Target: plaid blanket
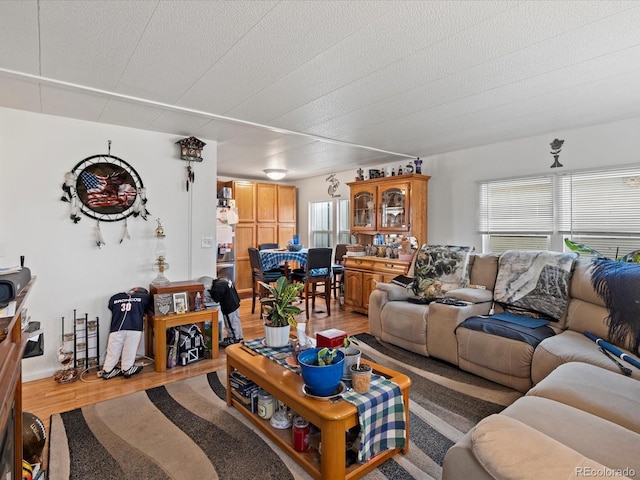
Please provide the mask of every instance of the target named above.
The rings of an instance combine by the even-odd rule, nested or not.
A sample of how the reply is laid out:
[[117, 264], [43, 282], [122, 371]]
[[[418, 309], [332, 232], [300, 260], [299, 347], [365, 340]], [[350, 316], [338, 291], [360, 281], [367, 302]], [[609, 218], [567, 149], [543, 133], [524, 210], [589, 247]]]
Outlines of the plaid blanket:
[[288, 369], [300, 374], [300, 368], [289, 365], [286, 361], [287, 356], [293, 354], [293, 347], [291, 343], [289, 345], [282, 347], [270, 347], [263, 344], [264, 338], [259, 338], [251, 340], [245, 340], [244, 345], [251, 349]]
[[343, 395], [343, 399], [355, 405], [358, 410], [360, 426], [360, 450], [358, 454], [358, 461], [364, 463], [379, 453], [388, 449], [405, 447], [405, 437], [406, 431], [405, 414], [402, 393], [398, 385], [380, 376], [372, 375], [369, 393], [363, 394], [349, 391]]

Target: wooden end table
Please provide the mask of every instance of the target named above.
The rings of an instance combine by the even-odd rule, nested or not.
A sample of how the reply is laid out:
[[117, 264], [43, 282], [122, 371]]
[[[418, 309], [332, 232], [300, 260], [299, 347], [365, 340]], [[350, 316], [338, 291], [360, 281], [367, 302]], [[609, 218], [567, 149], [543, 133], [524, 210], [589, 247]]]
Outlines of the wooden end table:
[[[301, 376], [241, 344], [235, 344], [226, 348], [227, 362], [227, 405], [236, 408], [316, 479], [357, 479], [374, 469], [400, 451], [400, 449], [390, 449], [380, 453], [364, 464], [356, 463], [346, 468], [346, 455], [345, 432], [359, 424], [357, 407], [351, 403], [341, 399], [335, 401], [315, 399], [302, 394], [303, 381]], [[299, 452], [293, 449], [291, 429], [279, 430], [272, 427], [269, 422], [252, 413], [232, 395], [228, 375], [236, 369], [321, 430], [321, 455], [314, 449], [304, 452]], [[402, 452], [407, 453], [409, 445], [409, 388], [412, 381], [405, 375], [368, 361], [373, 367], [375, 373], [384, 376], [398, 385], [402, 391], [405, 411], [406, 433], [405, 447]]]
[[157, 372], [163, 372], [167, 370], [166, 331], [167, 328], [193, 324], [199, 325], [202, 333], [204, 334], [204, 324], [207, 320], [211, 322], [212, 337], [212, 348], [211, 352], [212, 358], [217, 358], [219, 354], [218, 335], [218, 309], [215, 308], [192, 312], [162, 316], [147, 315], [147, 325], [145, 331], [145, 350], [146, 356], [154, 358], [154, 370]]

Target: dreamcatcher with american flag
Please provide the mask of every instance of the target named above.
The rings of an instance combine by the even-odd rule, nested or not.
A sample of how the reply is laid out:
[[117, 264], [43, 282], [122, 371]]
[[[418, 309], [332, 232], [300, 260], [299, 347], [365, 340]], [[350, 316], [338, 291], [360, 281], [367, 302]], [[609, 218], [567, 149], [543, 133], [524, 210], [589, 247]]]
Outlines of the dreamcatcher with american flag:
[[124, 160], [110, 154], [111, 142], [109, 140], [109, 153], [90, 156], [81, 161], [69, 172], [65, 174], [65, 180], [62, 186], [63, 193], [61, 200], [70, 204], [70, 219], [77, 224], [81, 218], [81, 213], [97, 221], [96, 228], [96, 245], [100, 247], [105, 244], [100, 228], [100, 221], [113, 222], [124, 220], [123, 230], [120, 243], [126, 238], [130, 238], [127, 226], [127, 218], [131, 216], [140, 217], [146, 220], [149, 214], [146, 208], [147, 199], [142, 180], [134, 168]]

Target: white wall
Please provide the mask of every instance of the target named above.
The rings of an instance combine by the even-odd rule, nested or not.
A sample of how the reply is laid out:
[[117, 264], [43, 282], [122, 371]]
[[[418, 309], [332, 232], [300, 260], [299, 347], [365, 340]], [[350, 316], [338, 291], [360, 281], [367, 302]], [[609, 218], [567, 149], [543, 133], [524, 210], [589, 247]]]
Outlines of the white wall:
[[[443, 244], [472, 245], [480, 252], [482, 247], [481, 237], [477, 232], [477, 181], [515, 177], [553, 172], [550, 167], [554, 160], [550, 152], [550, 143], [556, 138], [565, 140], [559, 159], [564, 166], [561, 171], [579, 170], [640, 163], [640, 118], [627, 120], [560, 132], [436, 155], [423, 158], [422, 173], [431, 176], [429, 183], [428, 244]], [[303, 243], [308, 244], [308, 202], [328, 199], [326, 175], [295, 182], [298, 187], [298, 212], [299, 232], [304, 236]], [[346, 183], [353, 181], [356, 174], [355, 169], [335, 173], [341, 184], [337, 193], [348, 198], [349, 189]], [[376, 168], [397, 167], [409, 161], [381, 165]]]
[[[135, 286], [147, 287], [156, 274], [152, 269], [154, 259], [156, 217], [161, 219], [166, 232], [167, 259], [170, 267], [166, 274], [171, 281], [195, 279], [204, 275], [215, 276], [215, 250], [201, 248], [201, 236], [215, 237], [216, 142], [203, 139], [207, 144], [203, 151], [204, 162], [194, 164], [196, 179], [189, 194], [185, 188], [185, 162], [179, 159], [176, 142], [182, 136], [165, 134], [0, 108], [0, 262], [0, 266], [18, 265], [21, 254], [37, 280], [28, 301], [28, 310], [32, 320], [40, 321], [44, 331], [45, 355], [23, 360], [23, 377], [25, 381], [48, 376], [60, 367], [55, 357], [61, 336], [61, 317], [65, 317], [66, 331], [70, 331], [74, 308], [80, 316], [88, 313], [90, 319], [100, 318], [101, 357], [103, 357], [110, 324], [110, 313], [106, 304], [112, 295]], [[112, 141], [111, 154], [128, 162], [139, 174], [147, 190], [149, 217], [147, 221], [130, 216], [127, 223], [131, 239], [119, 244], [124, 222], [101, 222], [101, 228], [106, 244], [99, 249], [95, 243], [96, 221], [84, 216], [77, 225], [69, 219], [69, 204], [61, 201], [64, 174], [86, 157], [108, 152], [108, 140]]]

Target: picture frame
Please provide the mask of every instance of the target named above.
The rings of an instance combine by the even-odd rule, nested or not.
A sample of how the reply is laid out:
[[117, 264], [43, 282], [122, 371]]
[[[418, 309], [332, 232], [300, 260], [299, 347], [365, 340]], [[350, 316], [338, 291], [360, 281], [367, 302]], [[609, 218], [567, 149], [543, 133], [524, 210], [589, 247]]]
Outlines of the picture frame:
[[369, 179], [381, 178], [382, 177], [381, 173], [379, 169], [369, 169]]
[[187, 292], [179, 292], [173, 294], [174, 311], [178, 314], [187, 312], [189, 307], [189, 303], [188, 299]]
[[171, 293], [162, 293], [158, 294], [154, 294], [154, 315], [155, 317], [170, 315], [175, 313], [173, 299]]

